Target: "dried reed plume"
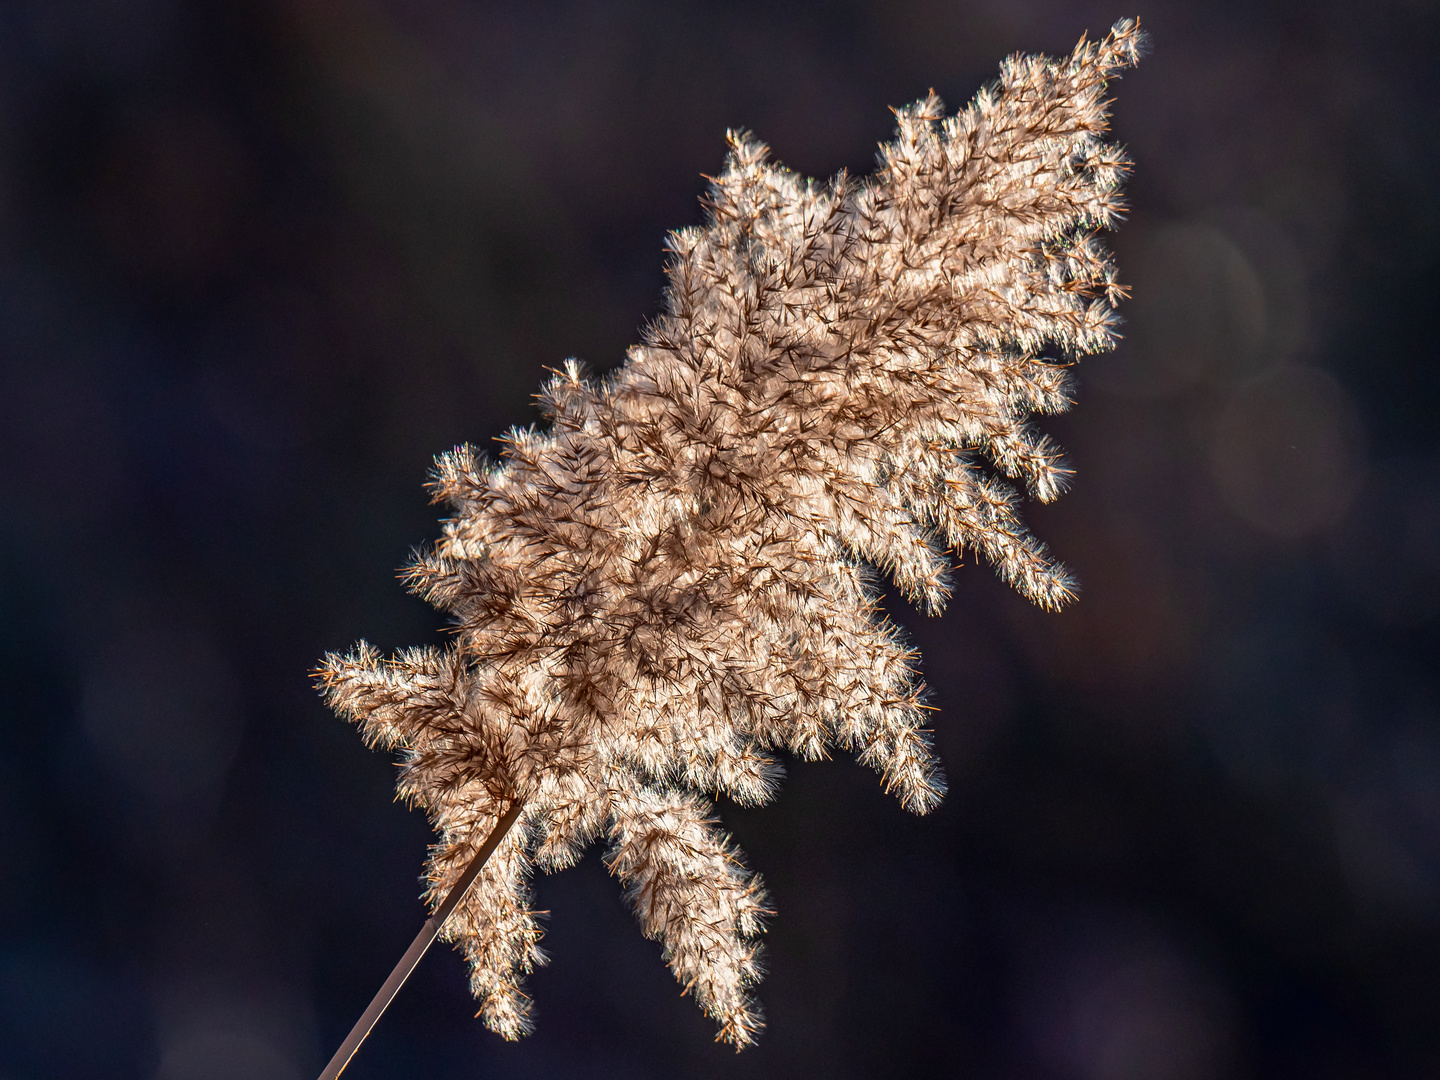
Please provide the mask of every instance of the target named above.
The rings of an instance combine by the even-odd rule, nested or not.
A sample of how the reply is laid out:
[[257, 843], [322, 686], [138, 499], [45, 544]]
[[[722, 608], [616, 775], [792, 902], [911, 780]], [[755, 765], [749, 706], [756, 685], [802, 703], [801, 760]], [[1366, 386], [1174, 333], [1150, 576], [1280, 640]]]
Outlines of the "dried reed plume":
[[550, 430], [511, 430], [498, 464], [464, 447], [438, 458], [432, 491], [453, 508], [440, 541], [408, 569], [408, 587], [455, 619], [454, 644], [381, 658], [368, 644], [326, 659], [320, 676], [330, 705], [359, 724], [367, 743], [402, 752], [401, 795], [426, 809], [440, 834], [427, 868], [431, 904], [448, 894], [502, 814], [524, 807], [442, 932], [465, 950], [485, 1024], [510, 1039], [531, 1027], [522, 977], [545, 959], [527, 885], [532, 868], [562, 869], [600, 837], [646, 935], [661, 942], [668, 966], [737, 1047], [754, 1041], [760, 1022], [752, 999], [766, 895], [714, 818], [714, 793], [754, 806], [771, 799], [781, 773], [774, 750], [813, 760], [838, 747], [856, 752], [911, 811], [927, 812], [945, 789], [924, 728], [923, 690], [897, 630], [877, 614], [878, 591], [869, 565], [882, 569], [911, 600], [938, 611], [948, 595], [949, 550], [974, 549], [1026, 596], [1051, 609], [1072, 597], [1071, 581], [1016, 516], [1017, 492], [985, 465], [1049, 501], [1068, 478], [1055, 446], [1025, 423], [1028, 414], [1066, 409], [1068, 360], [1112, 346], [1120, 287], [1096, 232], [1117, 222], [1126, 156], [1106, 141], [1108, 80], [1137, 59], [1138, 24], [1128, 20], [1061, 60], [1015, 56], [965, 110], [947, 119], [935, 95], [903, 109], [873, 178], [814, 183], [768, 162], [768, 149], [746, 133], [731, 134], [729, 159], [706, 197], [707, 224], [671, 234], [665, 310], [614, 374], [595, 382], [569, 361], [540, 394]]

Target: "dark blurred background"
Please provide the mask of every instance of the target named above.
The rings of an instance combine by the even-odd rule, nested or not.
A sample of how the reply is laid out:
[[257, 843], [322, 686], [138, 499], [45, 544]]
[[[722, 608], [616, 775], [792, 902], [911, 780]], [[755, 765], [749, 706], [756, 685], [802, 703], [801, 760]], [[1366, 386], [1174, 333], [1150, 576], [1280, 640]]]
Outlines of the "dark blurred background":
[[1000, 1080], [1361, 1080], [1440, 1076], [1440, 397], [1433, 316], [1440, 286], [1435, 2], [1018, 0], [683, 4], [653, 0], [501, 6], [460, 0], [12, 0], [0, 6], [0, 1068], [2, 1080], [303, 1080], [316, 1074], [424, 919], [416, 882], [430, 834], [422, 815], [392, 801], [393, 764], [322, 707], [309, 682], [319, 656], [365, 637], [384, 649], [435, 642], [443, 621], [398, 585], [393, 571], [439, 530], [422, 486], [433, 454], [538, 420], [529, 395], [566, 356], [610, 369], [660, 302], [663, 232], [700, 221], [701, 174], [720, 168], [726, 127], [751, 127], [795, 170], [866, 172], [898, 106], [934, 87], [958, 109], [1013, 50], [1059, 52], [1137, 12], [1152, 36], [1150, 55], [1116, 87], [1115, 133], [1135, 157], [1131, 219], [1112, 241], [1133, 294], [1122, 348], [1080, 366], [1077, 408], [1047, 423], [1078, 469], [1073, 492], [1028, 517], [1083, 581], [1082, 600], [1059, 616], [1032, 609], [982, 565], [963, 568], [948, 612], [930, 620], [889, 601], [922, 652], [952, 794], [929, 819], [905, 815], [853, 761], [797, 765], [771, 808], [721, 811], [774, 894], [763, 1043], [739, 1057], [722, 1045], [637, 931], [596, 851], [578, 869], [536, 882], [554, 963], [533, 977], [538, 1033], [511, 1046], [474, 1022], [462, 962], [445, 948], [428, 958], [347, 1073], [347, 1078], [958, 1077]]

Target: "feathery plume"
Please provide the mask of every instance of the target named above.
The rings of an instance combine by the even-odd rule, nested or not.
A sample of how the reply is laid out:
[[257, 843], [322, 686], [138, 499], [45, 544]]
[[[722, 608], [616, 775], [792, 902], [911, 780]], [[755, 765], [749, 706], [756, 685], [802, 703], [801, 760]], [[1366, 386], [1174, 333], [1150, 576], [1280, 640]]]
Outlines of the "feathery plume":
[[730, 133], [728, 162], [706, 196], [707, 224], [670, 235], [666, 308], [616, 372], [596, 382], [569, 360], [540, 394], [549, 430], [511, 430], [498, 463], [465, 446], [439, 458], [431, 487], [453, 510], [439, 542], [408, 569], [408, 587], [455, 619], [454, 644], [380, 657], [368, 644], [326, 658], [320, 675], [329, 704], [359, 725], [368, 744], [401, 752], [400, 795], [426, 809], [440, 834], [427, 866], [431, 904], [448, 894], [493, 826], [516, 805], [524, 808], [442, 930], [467, 956], [485, 1024], [509, 1039], [530, 1029], [530, 1004], [520, 982], [544, 957], [527, 886], [532, 867], [562, 869], [599, 838], [646, 935], [659, 941], [672, 971], [737, 1047], [753, 1042], [760, 1024], [751, 996], [766, 895], [715, 818], [709, 797], [722, 793], [747, 806], [767, 802], [781, 776], [775, 750], [814, 760], [835, 747], [856, 752], [911, 811], [927, 812], [945, 789], [923, 725], [923, 689], [896, 628], [877, 615], [876, 566], [913, 601], [938, 612], [948, 595], [949, 550], [976, 550], [1024, 595], [1052, 609], [1072, 598], [1072, 581], [1017, 517], [1017, 492], [985, 465], [1049, 501], [1069, 476], [1054, 445], [1027, 423], [1027, 415], [1066, 409], [1068, 360], [1112, 345], [1121, 287], [1095, 233], [1117, 222], [1126, 156], [1106, 141], [1106, 82], [1137, 59], [1138, 25], [1129, 19], [1060, 60], [1015, 55], [966, 109], [948, 118], [934, 94], [902, 110], [874, 177], [815, 183], [768, 162], [768, 149], [746, 133]]

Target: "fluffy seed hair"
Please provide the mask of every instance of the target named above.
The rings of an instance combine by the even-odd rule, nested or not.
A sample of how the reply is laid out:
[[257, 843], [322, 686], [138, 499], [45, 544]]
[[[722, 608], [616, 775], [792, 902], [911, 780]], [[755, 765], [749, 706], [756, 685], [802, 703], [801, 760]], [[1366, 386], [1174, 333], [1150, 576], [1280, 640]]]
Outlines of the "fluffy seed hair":
[[1030, 599], [1054, 609], [1072, 597], [1072, 582], [1018, 519], [1012, 478], [1043, 501], [1060, 493], [1068, 475], [1054, 444], [1027, 425], [1027, 415], [1066, 409], [1068, 362], [1112, 345], [1120, 285], [1095, 233], [1116, 223], [1127, 158], [1106, 141], [1106, 82], [1137, 59], [1138, 25], [1128, 20], [1061, 60], [1016, 55], [960, 114], [947, 117], [934, 94], [902, 110], [872, 178], [814, 183], [768, 162], [768, 149], [746, 133], [731, 133], [728, 161], [706, 197], [707, 224], [671, 234], [665, 311], [613, 374], [596, 382], [568, 361], [540, 395], [549, 430], [512, 430], [497, 463], [464, 446], [438, 459], [432, 491], [453, 509], [438, 543], [408, 569], [408, 587], [454, 618], [454, 643], [381, 657], [367, 643], [325, 660], [320, 677], [330, 705], [359, 724], [366, 742], [402, 754], [401, 795], [426, 809], [440, 834], [427, 866], [430, 903], [444, 896], [505, 808], [522, 800], [521, 826], [507, 835], [444, 930], [468, 957], [484, 1023], [509, 1039], [531, 1027], [523, 976], [545, 960], [527, 883], [533, 867], [564, 868], [600, 837], [645, 934], [661, 942], [666, 963], [734, 1045], [752, 1043], [761, 1024], [751, 996], [767, 899], [715, 817], [710, 797], [721, 792], [748, 806], [768, 801], [780, 776], [774, 750], [814, 760], [836, 747], [856, 752], [911, 811], [927, 812], [945, 789], [924, 728], [923, 689], [896, 629], [877, 615], [876, 566], [914, 602], [937, 611], [947, 597], [951, 552], [971, 547]]

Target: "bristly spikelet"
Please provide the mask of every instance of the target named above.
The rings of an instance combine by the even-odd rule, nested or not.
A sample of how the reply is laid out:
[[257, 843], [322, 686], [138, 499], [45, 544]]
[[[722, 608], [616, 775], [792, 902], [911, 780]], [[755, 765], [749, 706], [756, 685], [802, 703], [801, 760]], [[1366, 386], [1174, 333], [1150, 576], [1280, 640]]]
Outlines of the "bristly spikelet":
[[541, 393], [550, 431], [513, 431], [498, 465], [463, 447], [439, 458], [432, 488], [454, 511], [439, 542], [409, 569], [409, 587], [455, 618], [455, 644], [381, 659], [368, 645], [326, 659], [321, 676], [331, 706], [359, 723], [368, 743], [402, 750], [401, 794], [428, 811], [440, 834], [428, 866], [431, 902], [444, 895], [506, 805], [523, 800], [521, 827], [506, 837], [445, 930], [469, 957], [484, 1022], [508, 1038], [530, 1027], [522, 976], [544, 960], [526, 883], [532, 866], [563, 868], [601, 836], [646, 935], [660, 941], [673, 972], [737, 1046], [752, 1042], [760, 1025], [751, 997], [766, 901], [701, 792], [763, 804], [779, 779], [775, 749], [815, 759], [836, 746], [857, 752], [910, 810], [928, 811], [944, 791], [923, 725], [922, 689], [897, 630], [879, 617], [870, 563], [931, 610], [948, 597], [949, 549], [974, 548], [1022, 593], [1048, 608], [1072, 598], [1071, 581], [1017, 518], [1015, 489], [983, 469], [983, 459], [1045, 501], [1062, 491], [1068, 474], [1052, 444], [1027, 426], [1027, 414], [1067, 408], [1067, 358], [1111, 346], [1120, 287], [1095, 232], [1117, 221], [1126, 157], [1106, 142], [1106, 81], [1136, 59], [1137, 23], [1127, 21], [1062, 60], [1015, 56], [967, 109], [947, 119], [934, 95], [898, 112], [898, 137], [882, 149], [874, 178], [813, 183], [770, 163], [764, 144], [732, 133], [728, 162], [707, 196], [708, 224], [671, 235], [666, 309], [612, 377], [595, 383], [570, 361]]

